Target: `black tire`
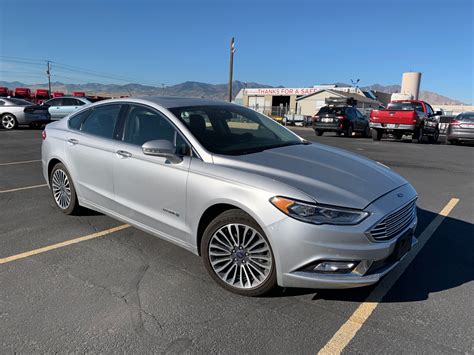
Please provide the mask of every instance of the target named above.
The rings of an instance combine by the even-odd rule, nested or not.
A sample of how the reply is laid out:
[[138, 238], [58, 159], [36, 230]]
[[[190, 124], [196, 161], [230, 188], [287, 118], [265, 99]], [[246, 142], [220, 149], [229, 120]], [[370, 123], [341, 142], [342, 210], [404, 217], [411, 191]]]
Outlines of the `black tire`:
[[416, 143], [420, 144], [424, 143], [424, 139], [423, 126], [420, 126], [415, 132], [413, 135], [413, 139]]
[[403, 137], [403, 133], [398, 133], [398, 132], [394, 134], [394, 136], [397, 140], [401, 140]]
[[431, 144], [436, 144], [438, 142], [439, 136], [439, 130], [437, 129], [434, 133], [433, 135], [428, 137], [428, 142]]
[[459, 143], [459, 141], [455, 140], [448, 140], [448, 143], [451, 145], [458, 145]]
[[383, 131], [381, 130], [376, 129], [372, 129], [372, 139], [375, 141], [379, 141], [381, 140], [383, 135]]
[[364, 138], [368, 138], [371, 137], [371, 130], [369, 126], [367, 125], [364, 131], [363, 132], [363, 136]]
[[15, 115], [8, 113], [4, 114], [1, 117], [0, 123], [1, 127], [7, 130], [12, 130], [18, 127], [18, 122], [15, 116]]
[[344, 134], [345, 136], [350, 138], [351, 137], [353, 136], [353, 132], [354, 132], [352, 125], [349, 125], [347, 129], [346, 129]]
[[342, 133], [343, 132], [337, 131], [335, 132], [336, 136], [340, 137]]
[[[273, 252], [270, 244], [265, 234], [257, 222], [246, 213], [238, 209], [232, 209], [224, 212], [219, 215], [208, 225], [203, 234], [200, 247], [201, 253], [205, 267], [212, 278], [223, 288], [230, 291], [241, 295], [253, 297], [261, 296], [267, 294], [277, 286], [276, 271], [276, 267]], [[253, 288], [240, 288], [232, 286], [221, 279], [213, 268], [211, 264], [209, 249], [211, 240], [216, 232], [223, 227], [230, 224], [236, 224], [248, 226], [252, 228], [260, 234], [266, 242], [271, 255], [271, 264], [270, 271], [262, 283]], [[229, 267], [232, 268], [233, 264]], [[236, 258], [233, 259], [235, 262]]]
[[[57, 163], [53, 168], [49, 177], [50, 187], [51, 194], [57, 208], [61, 210], [64, 214], [72, 215], [79, 214], [81, 209], [78, 202], [77, 196], [73, 182], [70, 175], [68, 171], [62, 163]], [[55, 191], [53, 187], [54, 182], [53, 179], [57, 171], [60, 176], [61, 174], [58, 172], [62, 172], [66, 176], [69, 183], [68, 184], [70, 192], [70, 200], [67, 206], [62, 206], [58, 200], [55, 196]]]
[[320, 130], [315, 130], [316, 137], [317, 136], [322, 136], [324, 133], [324, 131]]

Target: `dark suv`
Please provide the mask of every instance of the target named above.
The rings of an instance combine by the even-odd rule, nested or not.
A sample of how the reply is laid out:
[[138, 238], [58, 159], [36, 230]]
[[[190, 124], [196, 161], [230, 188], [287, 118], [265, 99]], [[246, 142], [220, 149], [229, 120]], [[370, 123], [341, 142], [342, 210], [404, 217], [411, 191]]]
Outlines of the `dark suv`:
[[350, 137], [352, 136], [354, 132], [361, 133], [365, 137], [370, 137], [369, 119], [354, 107], [346, 105], [342, 106], [336, 105], [328, 105], [321, 108], [317, 114], [313, 118], [313, 127], [317, 136], [322, 136], [324, 132], [335, 132], [339, 137], [343, 132], [345, 136]]

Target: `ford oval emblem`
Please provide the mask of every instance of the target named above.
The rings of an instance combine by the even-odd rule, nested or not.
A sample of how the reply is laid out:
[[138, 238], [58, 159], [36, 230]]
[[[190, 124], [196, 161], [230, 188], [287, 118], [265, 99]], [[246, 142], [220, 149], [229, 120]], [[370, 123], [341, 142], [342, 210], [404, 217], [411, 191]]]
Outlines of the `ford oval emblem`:
[[399, 193], [396, 195], [400, 198], [404, 197], [404, 194], [403, 193]]

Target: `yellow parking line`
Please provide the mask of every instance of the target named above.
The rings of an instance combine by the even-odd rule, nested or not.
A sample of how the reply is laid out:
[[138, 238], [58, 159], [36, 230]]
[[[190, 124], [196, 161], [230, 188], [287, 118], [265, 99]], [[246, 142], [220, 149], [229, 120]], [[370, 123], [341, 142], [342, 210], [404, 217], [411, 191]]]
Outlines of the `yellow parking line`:
[[36, 185], [23, 187], [11, 189], [5, 190], [0, 190], [0, 194], [4, 193], [8, 193], [13, 192], [25, 190], [37, 188], [49, 186], [46, 184], [42, 184], [40, 185]]
[[4, 264], [7, 263], [39, 254], [44, 253], [56, 249], [79, 243], [85, 241], [104, 236], [108, 235], [113, 233], [131, 227], [127, 224], [123, 224], [116, 227], [105, 230], [99, 232], [69, 240], [37, 249], [11, 256], [0, 259], [0, 264]]
[[41, 160], [30, 160], [28, 161], [20, 161], [14, 162], [0, 163], [0, 166], [17, 165], [20, 164], [24, 164], [37, 162], [41, 162]]
[[425, 229], [418, 238], [418, 242], [413, 249], [393, 272], [383, 279], [375, 288], [367, 298], [370, 300], [362, 303], [354, 312], [351, 316], [339, 329], [324, 347], [317, 354], [340, 354], [354, 337], [365, 322], [376, 308], [379, 303], [404, 272], [439, 226], [457, 204], [460, 200], [456, 198], [452, 198], [448, 203]]

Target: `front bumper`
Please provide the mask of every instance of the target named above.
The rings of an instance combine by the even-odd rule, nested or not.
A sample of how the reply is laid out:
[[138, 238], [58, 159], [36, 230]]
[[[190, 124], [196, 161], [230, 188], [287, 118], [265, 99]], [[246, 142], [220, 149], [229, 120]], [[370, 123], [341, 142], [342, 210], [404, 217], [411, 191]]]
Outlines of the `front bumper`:
[[[400, 262], [400, 257], [394, 259], [393, 255], [396, 250], [397, 240], [404, 236], [411, 237], [411, 244], [417, 243], [414, 234], [417, 223], [416, 218], [402, 231], [392, 239], [385, 241], [374, 241], [365, 233], [388, 214], [416, 198], [416, 193], [411, 185], [407, 184], [383, 196], [364, 209], [372, 214], [367, 219], [354, 226], [314, 225], [298, 221], [289, 217], [267, 227], [266, 231], [273, 249], [276, 263], [278, 284], [283, 287], [324, 288], [348, 288], [366, 286], [377, 282]], [[312, 271], [307, 271], [307, 266], [328, 260], [344, 262], [351, 261], [355, 262], [357, 266], [351, 271], [346, 273], [323, 273]]]

